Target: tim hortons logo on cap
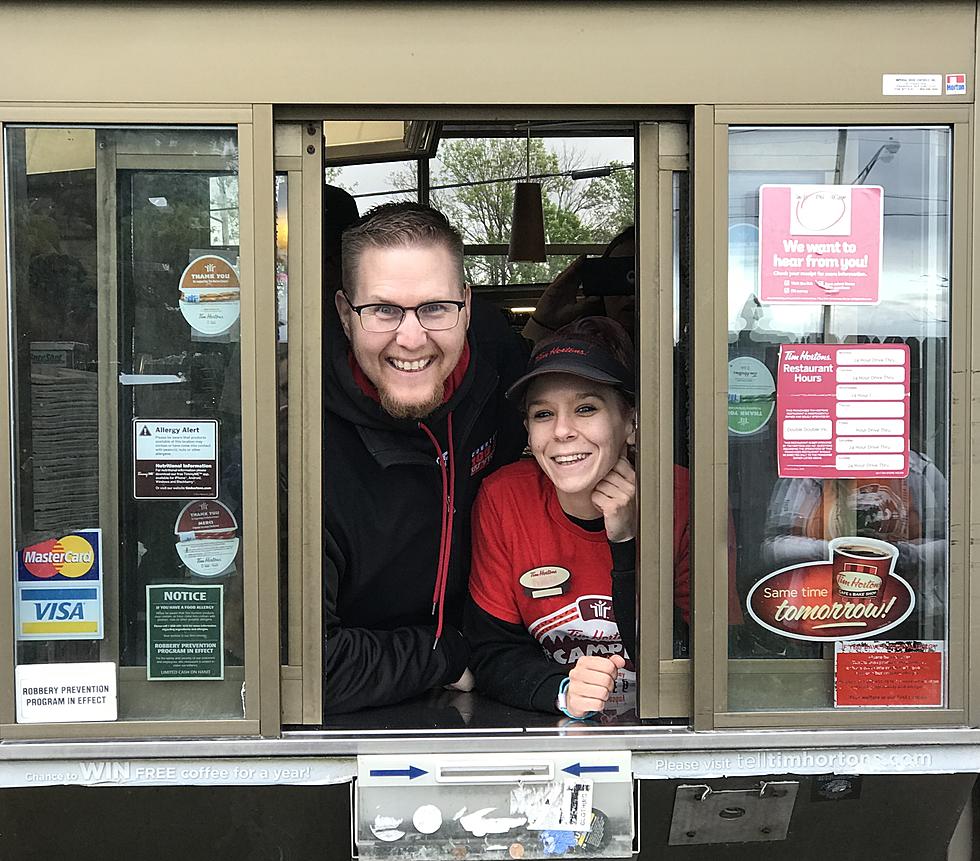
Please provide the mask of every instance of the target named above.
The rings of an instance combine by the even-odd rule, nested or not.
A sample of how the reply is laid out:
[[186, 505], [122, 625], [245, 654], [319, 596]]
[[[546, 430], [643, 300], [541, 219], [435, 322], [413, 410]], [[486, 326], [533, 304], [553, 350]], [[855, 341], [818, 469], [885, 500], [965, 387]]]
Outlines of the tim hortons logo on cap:
[[587, 351], [580, 348], [568, 346], [554, 346], [538, 354], [536, 358], [536, 363], [539, 363], [547, 358], [560, 354], [572, 354], [584, 357], [588, 355]]

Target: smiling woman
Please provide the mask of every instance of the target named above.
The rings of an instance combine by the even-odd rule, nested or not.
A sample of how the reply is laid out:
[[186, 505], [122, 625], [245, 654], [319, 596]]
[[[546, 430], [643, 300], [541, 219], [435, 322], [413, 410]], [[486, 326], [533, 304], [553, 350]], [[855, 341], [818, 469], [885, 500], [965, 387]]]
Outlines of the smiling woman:
[[[625, 331], [611, 319], [585, 318], [564, 327], [535, 349], [527, 373], [508, 390], [508, 397], [522, 405], [533, 460], [506, 466], [484, 483], [474, 509], [473, 548], [467, 633], [473, 647], [471, 663], [479, 689], [513, 706], [562, 713], [573, 719], [634, 717], [635, 713], [635, 475], [629, 455], [635, 434], [633, 351]], [[686, 527], [675, 531], [675, 557], [686, 566]]]

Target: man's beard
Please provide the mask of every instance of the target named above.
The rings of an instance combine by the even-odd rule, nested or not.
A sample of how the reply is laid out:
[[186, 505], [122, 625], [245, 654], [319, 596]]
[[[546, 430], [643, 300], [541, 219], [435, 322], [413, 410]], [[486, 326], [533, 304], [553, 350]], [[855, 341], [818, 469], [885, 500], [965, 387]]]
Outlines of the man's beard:
[[387, 388], [378, 386], [378, 394], [382, 408], [390, 415], [397, 419], [410, 419], [417, 420], [425, 418], [441, 405], [443, 398], [444, 385], [441, 384], [434, 388], [430, 396], [423, 401], [408, 403], [395, 399]]

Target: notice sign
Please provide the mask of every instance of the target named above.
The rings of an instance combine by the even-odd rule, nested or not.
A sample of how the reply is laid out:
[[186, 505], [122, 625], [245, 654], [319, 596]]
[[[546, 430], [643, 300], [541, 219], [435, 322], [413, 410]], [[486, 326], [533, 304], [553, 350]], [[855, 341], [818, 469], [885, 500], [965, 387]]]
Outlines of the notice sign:
[[801, 185], [761, 185], [760, 190], [760, 209], [759, 298], [762, 303], [873, 304], [878, 303], [882, 255], [883, 199], [881, 186]]
[[176, 680], [223, 679], [223, 586], [147, 585], [147, 680]]
[[103, 600], [101, 560], [101, 529], [87, 529], [42, 541], [17, 550], [17, 640], [62, 640], [75, 639], [98, 640], [103, 638]]
[[214, 420], [153, 420], [133, 419], [134, 483], [134, 499], [180, 499], [185, 498], [216, 499], [218, 494], [218, 422]]
[[17, 722], [24, 723], [95, 721], [113, 721], [117, 719], [117, 697], [116, 664], [108, 662], [102, 663], [67, 663], [18, 665], [15, 670]]
[[944, 645], [943, 641], [868, 641], [864, 642], [839, 642], [835, 644], [835, 707], [859, 706], [868, 707], [943, 707], [943, 689]]
[[909, 469], [909, 349], [905, 344], [859, 345], [790, 344], [780, 348], [776, 398], [779, 477], [798, 478], [905, 478]]

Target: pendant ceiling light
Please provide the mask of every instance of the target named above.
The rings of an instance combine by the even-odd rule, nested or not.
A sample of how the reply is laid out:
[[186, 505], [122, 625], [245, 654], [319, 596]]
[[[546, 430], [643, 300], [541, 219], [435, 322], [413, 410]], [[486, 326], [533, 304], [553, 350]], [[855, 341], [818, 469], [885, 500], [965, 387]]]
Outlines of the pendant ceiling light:
[[530, 142], [531, 126], [528, 122], [527, 131], [526, 156], [526, 181], [515, 183], [514, 203], [508, 257], [508, 262], [542, 262], [546, 261], [542, 197], [542, 186], [540, 182], [531, 182], [530, 177]]

